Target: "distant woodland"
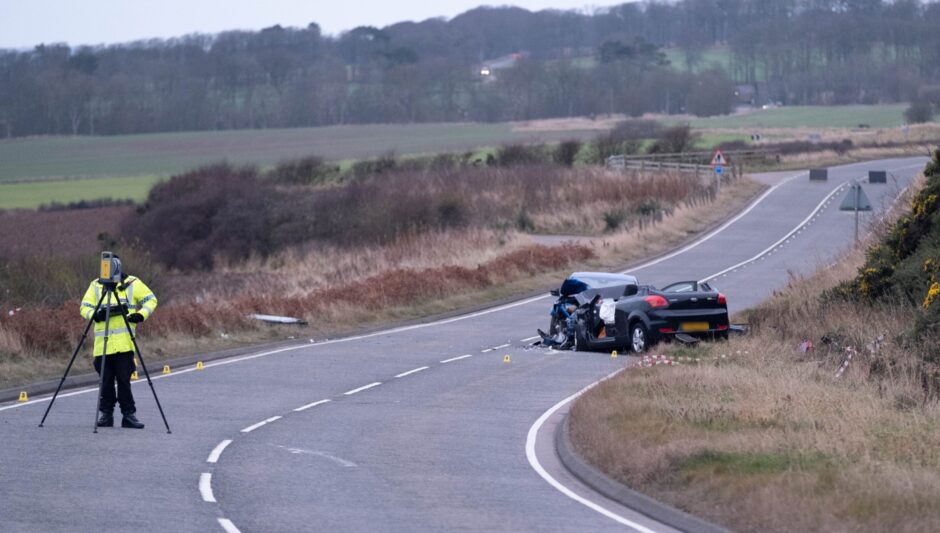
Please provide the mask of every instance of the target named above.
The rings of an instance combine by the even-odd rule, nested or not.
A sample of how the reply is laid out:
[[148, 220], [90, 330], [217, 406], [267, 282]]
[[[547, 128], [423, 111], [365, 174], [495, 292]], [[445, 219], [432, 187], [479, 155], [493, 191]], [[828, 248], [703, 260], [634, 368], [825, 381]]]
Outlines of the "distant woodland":
[[304, 28], [271, 27], [257, 32], [238, 31], [104, 46], [37, 45], [33, 50], [0, 50], [0, 137], [52, 134], [99, 135], [170, 131], [286, 127], [395, 122], [499, 121], [614, 113], [634, 115], [651, 112], [709, 115], [727, 113], [738, 103], [837, 104], [909, 101], [938, 103], [940, 76], [940, 5], [909, 0], [687, 0], [678, 2], [630, 3], [589, 14], [559, 11], [530, 12], [519, 8], [477, 8], [453, 18], [399, 23], [382, 28], [360, 27], [336, 36], [324, 36], [315, 22]]

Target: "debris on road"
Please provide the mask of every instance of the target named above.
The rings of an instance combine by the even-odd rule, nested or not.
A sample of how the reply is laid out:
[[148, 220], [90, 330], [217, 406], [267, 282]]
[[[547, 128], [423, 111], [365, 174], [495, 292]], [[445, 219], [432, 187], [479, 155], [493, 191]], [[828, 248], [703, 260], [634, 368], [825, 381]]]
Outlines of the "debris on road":
[[308, 321], [298, 318], [281, 316], [258, 314], [251, 314], [247, 316], [252, 319], [262, 321], [267, 323], [280, 324], [308, 325]]

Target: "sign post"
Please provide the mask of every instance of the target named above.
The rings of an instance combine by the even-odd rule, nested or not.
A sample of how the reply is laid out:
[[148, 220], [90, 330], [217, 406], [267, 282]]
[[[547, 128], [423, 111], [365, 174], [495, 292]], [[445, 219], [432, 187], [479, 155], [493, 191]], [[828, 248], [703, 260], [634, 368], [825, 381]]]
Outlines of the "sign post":
[[716, 150], [710, 164], [715, 168], [716, 182], [716, 195], [720, 193], [721, 185], [721, 175], [723, 171], [722, 166], [727, 164], [727, 161], [721, 150]]

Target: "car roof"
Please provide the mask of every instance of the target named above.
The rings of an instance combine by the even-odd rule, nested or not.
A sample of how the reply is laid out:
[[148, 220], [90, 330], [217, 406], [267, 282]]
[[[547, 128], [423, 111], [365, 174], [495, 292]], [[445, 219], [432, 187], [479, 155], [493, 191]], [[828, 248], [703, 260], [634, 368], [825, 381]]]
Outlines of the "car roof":
[[575, 272], [563, 282], [560, 289], [560, 293], [565, 296], [574, 295], [589, 290], [624, 286], [630, 284], [637, 284], [636, 276], [619, 274], [612, 274], [601, 272]]
[[637, 279], [634, 275], [620, 274], [616, 274], [601, 272], [575, 272], [570, 275], [568, 279], [573, 279], [581, 281], [591, 287], [600, 287], [618, 284], [637, 284]]

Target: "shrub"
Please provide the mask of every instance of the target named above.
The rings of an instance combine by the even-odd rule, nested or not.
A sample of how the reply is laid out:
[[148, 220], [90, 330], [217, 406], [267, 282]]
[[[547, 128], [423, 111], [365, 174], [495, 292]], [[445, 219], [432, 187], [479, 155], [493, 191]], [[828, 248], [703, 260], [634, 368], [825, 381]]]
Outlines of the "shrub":
[[211, 269], [217, 255], [235, 259], [246, 259], [253, 254], [266, 255], [278, 247], [272, 238], [277, 225], [282, 222], [282, 216], [276, 207], [291, 204], [287, 195], [278, 191], [273, 183], [259, 178], [254, 167], [234, 168], [224, 164], [199, 169], [173, 178], [157, 185], [151, 190], [146, 205], [141, 208], [138, 216], [125, 223], [122, 235], [131, 242], [144, 243], [159, 261], [170, 267], [184, 269]]
[[849, 298], [874, 303], [884, 301], [897, 301], [906, 302], [912, 307], [920, 309], [921, 315], [908, 335], [911, 347], [922, 350], [940, 345], [940, 304], [935, 295], [931, 299], [931, 291], [940, 280], [940, 190], [940, 150], [936, 150], [925, 170], [926, 185], [913, 199], [910, 213], [900, 218], [881, 242], [870, 247], [866, 254], [866, 261], [853, 280], [841, 284], [826, 294], [827, 299]]
[[499, 166], [504, 167], [527, 165], [541, 164], [545, 163], [545, 155], [542, 147], [533, 145], [512, 144], [503, 146], [497, 151], [496, 159]]
[[555, 164], [567, 167], [572, 167], [578, 154], [581, 149], [581, 142], [574, 140], [560, 142], [553, 152], [553, 160]]
[[652, 154], [657, 153], [681, 153], [691, 150], [698, 139], [699, 135], [692, 132], [690, 125], [680, 125], [668, 129], [662, 132], [659, 139], [651, 146], [648, 152]]
[[116, 199], [109, 197], [103, 198], [65, 203], [55, 202], [41, 204], [37, 210], [45, 212], [87, 209], [93, 209], [107, 207], [112, 207], [129, 206], [134, 205], [133, 199]]
[[933, 119], [934, 113], [934, 109], [932, 104], [925, 100], [918, 100], [911, 103], [909, 107], [905, 110], [904, 115], [907, 122], [912, 124], [929, 122]]
[[318, 185], [333, 180], [339, 176], [340, 168], [335, 165], [326, 163], [323, 159], [315, 156], [282, 163], [268, 173], [268, 177], [279, 183], [303, 185]]
[[396, 169], [399, 164], [393, 152], [389, 152], [375, 159], [371, 159], [355, 162], [348, 173], [356, 180], [365, 179], [377, 175], [387, 173]]

